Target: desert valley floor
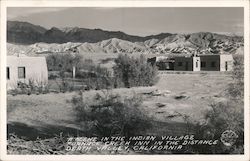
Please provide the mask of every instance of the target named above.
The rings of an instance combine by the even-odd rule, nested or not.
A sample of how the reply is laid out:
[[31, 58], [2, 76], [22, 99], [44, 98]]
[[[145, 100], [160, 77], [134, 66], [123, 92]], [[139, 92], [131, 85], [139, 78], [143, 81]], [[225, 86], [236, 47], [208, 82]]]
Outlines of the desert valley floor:
[[[229, 74], [221, 72], [198, 72], [179, 74], [181, 73], [165, 73], [161, 73], [159, 82], [154, 87], [139, 87], [114, 89], [112, 93], [118, 93], [122, 95], [130, 95], [134, 93], [142, 95], [143, 101], [143, 109], [147, 115], [151, 116], [155, 122], [155, 126], [150, 129], [148, 129], [147, 134], [165, 135], [189, 133], [191, 131], [186, 131], [187, 121], [192, 122], [202, 122], [203, 120], [205, 111], [209, 109], [211, 104], [220, 101], [226, 101], [227, 97], [225, 91], [228, 85], [232, 80]], [[10, 95], [7, 96], [7, 111], [8, 133], [14, 133], [32, 140], [38, 137], [50, 137], [61, 132], [65, 134], [75, 135], [84, 134], [83, 126], [82, 128], [78, 122], [76, 122], [74, 116], [75, 116], [73, 108], [70, 101], [75, 92], [69, 92], [65, 93], [54, 93], [35, 95], [18, 95], [14, 96]], [[84, 96], [91, 98], [98, 92], [103, 92], [101, 91], [92, 90], [84, 92]]]

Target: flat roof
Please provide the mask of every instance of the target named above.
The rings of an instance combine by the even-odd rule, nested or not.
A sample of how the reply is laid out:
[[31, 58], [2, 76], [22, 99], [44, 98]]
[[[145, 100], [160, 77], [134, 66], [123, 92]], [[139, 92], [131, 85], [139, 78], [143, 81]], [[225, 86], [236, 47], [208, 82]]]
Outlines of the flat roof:
[[196, 56], [214, 56], [227, 55], [233, 55], [231, 54], [199, 54]]

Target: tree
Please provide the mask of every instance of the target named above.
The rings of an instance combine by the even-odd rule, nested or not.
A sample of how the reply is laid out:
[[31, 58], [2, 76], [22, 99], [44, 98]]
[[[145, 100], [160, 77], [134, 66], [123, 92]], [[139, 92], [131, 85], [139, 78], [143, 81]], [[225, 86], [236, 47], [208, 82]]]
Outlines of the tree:
[[151, 118], [146, 115], [144, 110], [141, 107], [142, 102], [142, 98], [137, 96], [138, 95], [133, 95], [129, 97], [122, 96], [118, 94], [112, 94], [112, 91], [107, 90], [103, 90], [103, 93], [97, 93], [93, 99], [88, 98], [88, 99], [84, 98], [83, 94], [80, 90], [79, 94], [74, 96], [71, 101], [76, 111], [76, 115], [77, 121], [81, 122], [85, 129], [89, 129], [91, 134], [95, 133], [98, 136], [124, 136], [126, 137], [136, 135], [142, 135], [145, 131], [147, 129], [151, 127]]
[[120, 54], [117, 59], [115, 59], [114, 73], [115, 76], [118, 81], [122, 81], [123, 85], [127, 88], [137, 86], [151, 86], [155, 84], [158, 80], [157, 73], [158, 71], [156, 66], [151, 64], [147, 62], [146, 58], [142, 55], [138, 58], [129, 57], [126, 53], [125, 55]]

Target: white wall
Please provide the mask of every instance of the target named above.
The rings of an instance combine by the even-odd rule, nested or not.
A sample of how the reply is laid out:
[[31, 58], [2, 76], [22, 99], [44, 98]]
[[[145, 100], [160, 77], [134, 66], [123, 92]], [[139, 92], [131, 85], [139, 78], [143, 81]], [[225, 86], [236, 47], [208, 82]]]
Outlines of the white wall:
[[[200, 63], [200, 57], [193, 57], [193, 71], [200, 71], [200, 67], [201, 63], [200, 65], [201, 61]], [[197, 65], [199, 66], [196, 66], [196, 61], [198, 64]]]
[[[48, 73], [46, 61], [45, 57], [30, 57], [22, 56], [24, 57], [11, 56], [7, 56], [7, 67], [9, 67], [9, 74], [10, 78], [9, 81], [6, 77], [7, 81], [7, 89], [12, 89], [17, 87], [17, 82], [19, 81], [27, 83], [30, 81], [28, 80], [32, 80], [38, 85], [42, 84], [40, 83], [47, 84], [48, 80]], [[25, 67], [25, 75], [26, 75], [25, 79], [19, 79], [18, 76], [18, 67]]]
[[226, 66], [226, 62], [228, 62], [228, 67], [227, 71], [232, 71], [233, 69], [233, 59], [232, 55], [220, 55], [220, 71], [226, 71], [225, 64]]

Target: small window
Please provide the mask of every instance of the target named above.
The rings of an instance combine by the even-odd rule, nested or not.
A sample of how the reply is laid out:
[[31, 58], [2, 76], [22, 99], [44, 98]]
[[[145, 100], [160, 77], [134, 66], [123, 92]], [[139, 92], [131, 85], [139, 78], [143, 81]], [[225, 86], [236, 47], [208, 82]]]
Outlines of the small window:
[[206, 62], [201, 62], [201, 67], [206, 67]]
[[26, 75], [25, 71], [25, 67], [18, 67], [18, 78], [25, 78], [25, 73]]
[[182, 62], [178, 62], [178, 66], [182, 66]]
[[196, 61], [196, 68], [198, 68], [198, 61]]
[[10, 78], [10, 70], [8, 66], [7, 68], [7, 71], [6, 72], [8, 81]]
[[214, 62], [211, 62], [211, 67], [216, 67], [216, 62], [212, 61]]

